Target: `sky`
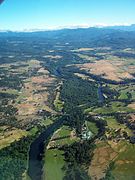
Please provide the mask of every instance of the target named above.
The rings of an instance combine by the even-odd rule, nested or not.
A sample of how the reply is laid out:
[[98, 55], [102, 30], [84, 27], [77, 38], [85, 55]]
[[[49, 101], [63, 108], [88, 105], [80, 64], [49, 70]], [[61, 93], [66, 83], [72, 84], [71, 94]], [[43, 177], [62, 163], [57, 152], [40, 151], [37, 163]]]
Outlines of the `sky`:
[[0, 30], [12, 30], [35, 29], [52, 29], [57, 27], [78, 26], [78, 25], [83, 26], [101, 25], [128, 24], [135, 24], [135, 0], [5, 0], [0, 6]]

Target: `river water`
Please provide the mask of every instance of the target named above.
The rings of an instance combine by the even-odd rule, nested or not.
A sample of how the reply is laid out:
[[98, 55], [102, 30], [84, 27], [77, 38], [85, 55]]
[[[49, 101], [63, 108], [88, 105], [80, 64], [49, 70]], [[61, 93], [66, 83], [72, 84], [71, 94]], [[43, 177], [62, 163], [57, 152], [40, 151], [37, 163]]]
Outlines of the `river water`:
[[102, 90], [102, 84], [100, 83], [99, 82], [98, 93], [99, 102], [102, 103], [104, 102], [104, 98]]
[[48, 128], [42, 133], [39, 136], [39, 137], [34, 140], [30, 147], [29, 156], [29, 161], [28, 174], [32, 180], [41, 180], [42, 172], [43, 165], [42, 164], [42, 155], [44, 152], [44, 150], [45, 146], [44, 148], [45, 141], [47, 141], [56, 130], [63, 124], [64, 120], [64, 118], [61, 118], [58, 120]]

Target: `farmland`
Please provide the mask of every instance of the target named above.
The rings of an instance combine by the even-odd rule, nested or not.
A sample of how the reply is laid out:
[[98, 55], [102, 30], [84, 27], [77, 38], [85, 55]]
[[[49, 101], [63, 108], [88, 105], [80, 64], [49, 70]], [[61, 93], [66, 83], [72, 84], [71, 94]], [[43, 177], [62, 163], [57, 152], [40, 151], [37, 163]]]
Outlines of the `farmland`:
[[[135, 81], [134, 83], [135, 51], [134, 42], [126, 40], [125, 43], [115, 40], [113, 44], [108, 41], [101, 41], [97, 38], [96, 43], [88, 38], [84, 41], [88, 34], [86, 33], [83, 40], [74, 35], [71, 38], [66, 36], [53, 35], [52, 39], [32, 35], [27, 39], [28, 33], [19, 37], [6, 37], [0, 40], [4, 47], [0, 57], [0, 153], [2, 158], [0, 160], [0, 171], [2, 180], [11, 178], [15, 180], [23, 179], [24, 180], [33, 178], [34, 175], [39, 179], [57, 180], [68, 179], [77, 179], [85, 180], [90, 179], [94, 180], [104, 179], [108, 180], [110, 178], [124, 180], [128, 178], [134, 180], [134, 168], [135, 162], [134, 153], [135, 111]], [[30, 160], [34, 157], [37, 164], [33, 163], [30, 170]], [[35, 152], [34, 156], [31, 152]], [[8, 168], [5, 171], [4, 167]]]
[[[42, 176], [46, 177], [44, 178], [50, 180], [54, 178], [58, 180], [63, 178], [65, 173], [63, 169], [65, 164], [63, 153], [64, 155], [64, 151], [60, 150], [59, 151], [59, 147], [67, 144], [68, 146], [76, 141], [78, 141], [77, 137], [73, 136], [72, 133], [71, 129], [66, 126], [63, 126], [63, 127], [55, 132], [50, 141], [47, 147], [47, 149], [45, 153], [45, 158], [44, 175]], [[55, 173], [52, 173], [52, 167]]]

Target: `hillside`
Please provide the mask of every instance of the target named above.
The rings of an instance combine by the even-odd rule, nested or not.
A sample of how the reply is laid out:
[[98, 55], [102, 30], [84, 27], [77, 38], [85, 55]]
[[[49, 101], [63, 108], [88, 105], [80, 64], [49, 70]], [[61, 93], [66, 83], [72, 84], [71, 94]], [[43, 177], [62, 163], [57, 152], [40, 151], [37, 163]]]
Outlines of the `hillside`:
[[[59, 180], [66, 179], [80, 179], [84, 180], [89, 179], [95, 180], [106, 179], [133, 180], [135, 177], [134, 172], [135, 160], [134, 156], [135, 140], [135, 35], [135, 31], [132, 31], [125, 27], [106, 28], [66, 29], [51, 31], [25, 32], [0, 32], [0, 132], [0, 180], [10, 179], [11, 176], [13, 180], [26, 179], [34, 180], [34, 176], [38, 179], [55, 179]], [[130, 26], [133, 30], [134, 25]]]

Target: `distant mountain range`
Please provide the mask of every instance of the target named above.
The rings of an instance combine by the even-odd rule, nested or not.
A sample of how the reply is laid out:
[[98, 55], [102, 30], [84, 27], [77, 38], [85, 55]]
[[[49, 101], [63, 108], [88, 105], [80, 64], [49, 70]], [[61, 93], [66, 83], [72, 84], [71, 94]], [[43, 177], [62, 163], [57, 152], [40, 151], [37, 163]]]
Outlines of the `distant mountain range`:
[[16, 37], [16, 38], [24, 40], [24, 39], [28, 41], [29, 39], [33, 38], [33, 40], [42, 39], [46, 41], [53, 41], [53, 44], [58, 41], [64, 44], [68, 43], [72, 45], [75, 45], [79, 47], [103, 47], [103, 46], [116, 48], [126, 48], [128, 47], [135, 48], [135, 25], [132, 25], [128, 26], [114, 26], [100, 27], [80, 28], [71, 28], [55, 30], [50, 30], [52, 31], [46, 30], [39, 30], [20, 32], [6, 31], [0, 32], [0, 39], [6, 37]]
[[124, 25], [114, 26], [109, 26], [103, 28], [112, 29], [118, 30], [129, 31], [135, 31], [135, 24], [131, 24], [133, 25], [129, 25], [125, 26], [127, 25], [122, 26]]
[[12, 32], [21, 33], [19, 32], [23, 33], [22, 32], [26, 33], [39, 32], [54, 31], [58, 31], [66, 29], [72, 30], [75, 29], [73, 30], [78, 29], [92, 29], [90, 28], [94, 29], [92, 28], [105, 29], [119, 30], [126, 31], [135, 31], [135, 24], [127, 25], [116, 25], [112, 26], [102, 25], [103, 24], [99, 25], [91, 26], [86, 25], [70, 26], [59, 27], [52, 29], [26, 29], [18, 31], [4, 30], [0, 30], [0, 33], [8, 33]]

